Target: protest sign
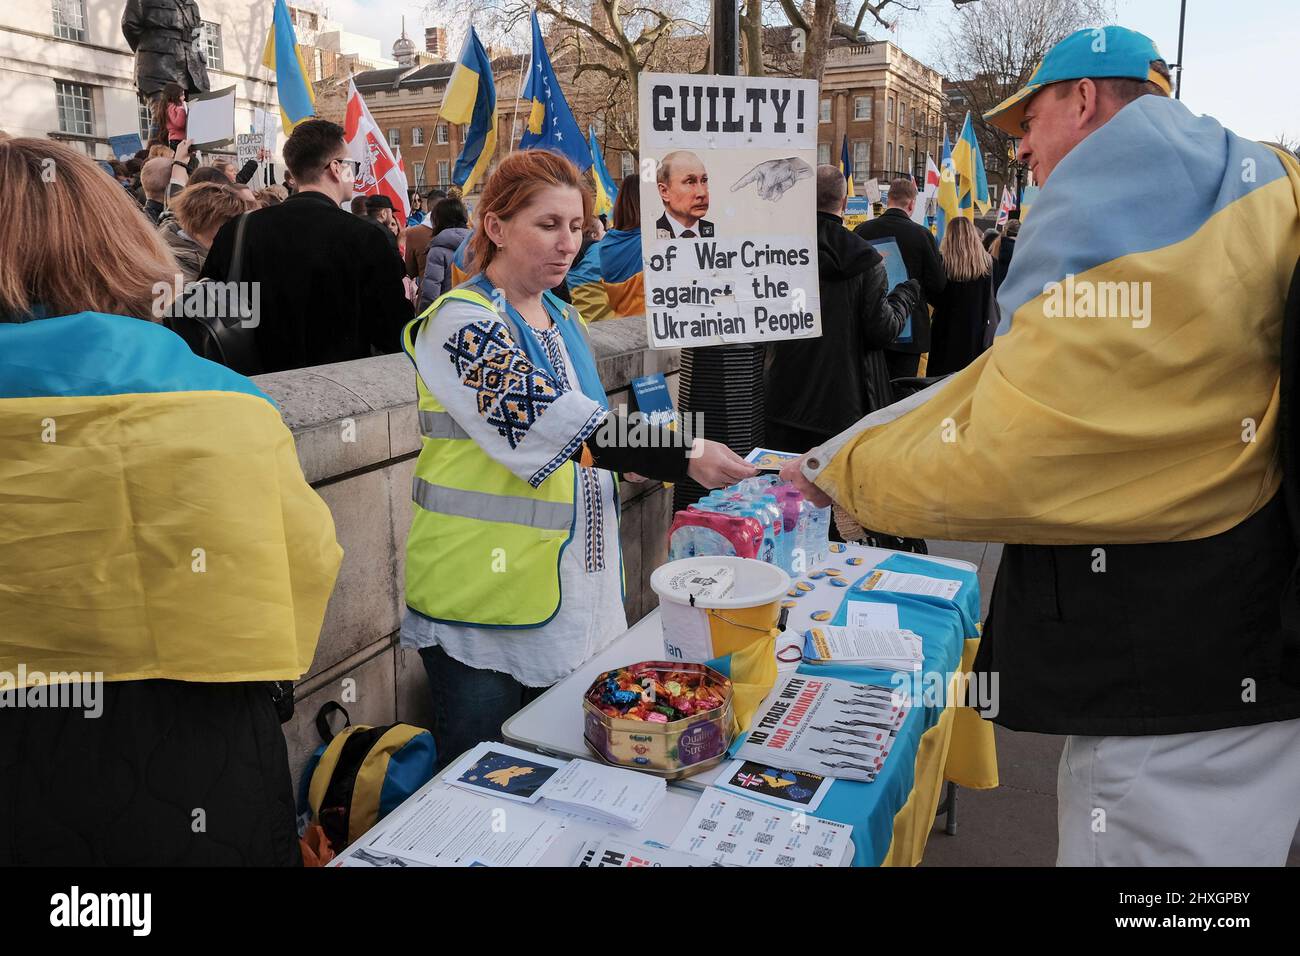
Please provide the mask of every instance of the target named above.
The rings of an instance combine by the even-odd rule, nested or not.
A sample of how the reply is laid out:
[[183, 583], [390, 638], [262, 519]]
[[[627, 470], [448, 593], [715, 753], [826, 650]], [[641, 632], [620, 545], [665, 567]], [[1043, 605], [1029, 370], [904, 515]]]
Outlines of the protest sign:
[[235, 136], [235, 86], [223, 89], [189, 94], [188, 99], [187, 136], [191, 141], [192, 149], [208, 149], [229, 143]]
[[135, 132], [108, 137], [109, 146], [115, 158], [122, 160], [130, 159], [138, 152], [144, 148], [139, 133]]
[[236, 137], [237, 166], [242, 168], [248, 161], [259, 161], [259, 153], [264, 144], [264, 136], [260, 133], [239, 133]]
[[817, 83], [809, 80], [646, 73], [640, 83], [641, 191], [646, 313], [650, 344], [655, 348], [762, 342], [821, 335], [815, 209], [815, 174]]

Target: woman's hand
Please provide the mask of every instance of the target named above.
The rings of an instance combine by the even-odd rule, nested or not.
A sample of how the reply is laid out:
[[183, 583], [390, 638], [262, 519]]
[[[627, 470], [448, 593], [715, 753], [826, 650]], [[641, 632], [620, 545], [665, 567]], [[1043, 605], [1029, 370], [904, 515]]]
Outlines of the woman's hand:
[[691, 449], [687, 473], [696, 482], [707, 489], [727, 486], [758, 474], [757, 468], [737, 455], [727, 446], [718, 442], [702, 438], [696, 438]]
[[175, 148], [174, 160], [186, 164], [188, 164], [190, 158], [191, 140], [187, 138], [180, 141]]
[[808, 456], [805, 454], [799, 458], [790, 460], [781, 468], [780, 475], [782, 480], [790, 483], [818, 508], [826, 507], [831, 504], [831, 498], [803, 475], [802, 467]]

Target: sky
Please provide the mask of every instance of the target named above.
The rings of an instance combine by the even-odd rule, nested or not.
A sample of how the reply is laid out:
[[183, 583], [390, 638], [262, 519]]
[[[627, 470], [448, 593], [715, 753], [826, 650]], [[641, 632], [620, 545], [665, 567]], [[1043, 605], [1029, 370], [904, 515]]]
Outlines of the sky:
[[[1233, 131], [1253, 139], [1273, 140], [1283, 133], [1300, 140], [1300, 86], [1296, 61], [1300, 56], [1300, 0], [1187, 0], [1182, 99], [1194, 113], [1209, 113]], [[422, 49], [425, 14], [421, 0], [325, 0], [331, 16], [349, 31], [379, 38], [385, 56], [400, 33], [402, 14], [406, 15], [407, 33]], [[1180, 0], [1116, 0], [1119, 24], [1148, 34], [1168, 61], [1176, 61]], [[891, 40], [922, 61], [929, 61], [935, 52], [938, 32], [934, 27], [952, 14], [948, 0], [924, 0], [923, 13], [906, 17], [894, 33], [867, 28], [874, 36]]]

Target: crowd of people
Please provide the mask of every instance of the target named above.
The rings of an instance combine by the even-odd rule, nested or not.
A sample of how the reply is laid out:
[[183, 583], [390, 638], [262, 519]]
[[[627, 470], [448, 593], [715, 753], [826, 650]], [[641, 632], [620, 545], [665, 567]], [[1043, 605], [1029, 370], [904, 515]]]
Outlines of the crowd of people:
[[[273, 372], [405, 351], [415, 371], [421, 438], [406, 556], [401, 643], [421, 654], [443, 762], [498, 734], [504, 718], [599, 652], [624, 630], [618, 475], [722, 487], [757, 473], [728, 446], [686, 433], [615, 427], [583, 321], [644, 311], [638, 177], [623, 180], [608, 224], [593, 214], [591, 191], [571, 161], [544, 150], [510, 152], [487, 179], [471, 220], [460, 196], [416, 192], [404, 217], [385, 196], [353, 196], [358, 169], [335, 122], [302, 121], [284, 143], [285, 184], [253, 192], [228, 160], [198, 166], [182, 131], [183, 97], [162, 95], [158, 116], [162, 140], [107, 175], [83, 154], [48, 140], [0, 137], [0, 168], [13, 216], [0, 236], [0, 398], [44, 403], [7, 409], [1, 421], [0, 667], [101, 670], [110, 688], [102, 724], [35, 709], [6, 711], [0, 743], [0, 775], [0, 806], [18, 810], [0, 829], [0, 862], [298, 862], [286, 754], [276, 704], [309, 666], [340, 558], [330, 514], [297, 467], [292, 437], [264, 393], [244, 375], [201, 359], [158, 292], [182, 282], [256, 284], [260, 304], [245, 372]], [[1222, 334], [1199, 310], [1213, 258], [1144, 267], [1197, 326], [1167, 348], [1220, 333], [1220, 346], [1146, 374], [1130, 371], [1139, 346], [1100, 325], [1078, 339], [1042, 318], [1043, 276], [1087, 250], [1096, 269], [1163, 246], [1113, 242], [1128, 206], [1112, 206], [1101, 236], [1071, 204], [1105, 190], [1045, 188], [1016, 264], [1017, 221], [986, 243], [969, 219], [949, 221], [941, 242], [912, 219], [918, 190], [908, 178], [891, 182], [884, 215], [845, 229], [846, 182], [837, 167], [817, 167], [815, 196], [822, 335], [770, 347], [768, 445], [809, 454], [783, 471], [813, 502], [838, 504], [867, 534], [1008, 541], [976, 668], [1003, 672], [1002, 724], [1070, 736], [1060, 775], [1062, 862], [1159, 861], [1171, 846], [1195, 860], [1205, 826], [1173, 827], [1157, 817], [1177, 804], [1203, 825], [1235, 799], [1268, 825], [1268, 853], [1298, 812], [1282, 799], [1300, 778], [1300, 692], [1284, 686], [1285, 640], [1276, 600], [1296, 562], [1276, 465], [1277, 431], [1242, 445], [1214, 420], [1215, 357], [1232, 352], [1231, 433], [1244, 412], [1274, 423], [1284, 291], [1300, 250], [1300, 169], [1173, 102], [1151, 42], [1122, 30], [1111, 37], [1116, 65], [1100, 79], [1048, 57], [1048, 76], [995, 112], [1044, 186], [1074, 149], [1073, 175], [1111, 162], [1101, 143], [1123, 135], [1172, 152], [1207, 196], [1202, 218], [1162, 238], [1179, 243], [1237, 213], [1244, 194], [1279, 211], [1255, 217], [1253, 284], [1248, 330]], [[1143, 793], [1150, 806], [1123, 819], [1135, 841], [1106, 841], [1087, 825], [1101, 779]], [[99, 809], [61, 812], [76, 794], [96, 789], [108, 763], [134, 768]], [[1178, 746], [1220, 766], [1195, 800], [1175, 791], [1188, 765]], [[1119, 374], [1142, 375], [1153, 434], [1134, 426]], [[1262, 169], [1263, 185], [1242, 186], [1220, 167], [1224, 141]], [[1216, 859], [1243, 860], [1240, 826], [1205, 840]], [[909, 278], [891, 286], [878, 241], [894, 240]], [[1192, 581], [1220, 597], [1213, 608], [1173, 600]], [[223, 807], [202, 833], [176, 808]], [[216, 748], [234, 772], [212, 775], [200, 760]], [[1106, 542], [1113, 573], [1096, 574], [1094, 541]], [[1028, 329], [991, 347], [1013, 313]], [[1254, 681], [1260, 704], [1236, 700], [1243, 675]], [[1192, 405], [1199, 411], [1174, 443], [1172, 423]], [[179, 572], [202, 550], [205, 574]], [[1064, 474], [1053, 456], [1090, 465]], [[67, 443], [41, 437], [57, 421]]]

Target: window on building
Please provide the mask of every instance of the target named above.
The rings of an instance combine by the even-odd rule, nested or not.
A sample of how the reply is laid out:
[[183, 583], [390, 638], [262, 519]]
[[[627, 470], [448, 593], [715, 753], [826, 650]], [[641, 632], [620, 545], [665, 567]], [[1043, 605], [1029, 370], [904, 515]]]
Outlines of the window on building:
[[153, 131], [152, 120], [150, 109], [147, 104], [142, 103], [138, 105], [138, 115], [141, 143], [148, 144]]
[[207, 21], [201, 21], [203, 32], [203, 49], [207, 63], [208, 69], [223, 70], [223, 54], [221, 28], [219, 24]]
[[917, 170], [916, 161], [915, 150], [909, 150], [908, 155], [908, 162], [907, 171], [910, 173], [916, 174]]
[[636, 171], [635, 154], [631, 151], [624, 151], [622, 154], [620, 168], [620, 174], [623, 179], [632, 174]]
[[820, 99], [819, 108], [819, 123], [830, 123], [832, 118], [831, 113], [831, 102], [830, 98]]
[[854, 102], [854, 120], [871, 120], [873, 109], [873, 97], [869, 96], [857, 96]]
[[856, 183], [865, 183], [869, 177], [870, 155], [870, 140], [864, 140], [851, 143], [853, 167], [853, 176]]
[[892, 163], [894, 155], [893, 150], [893, 144], [891, 141], [887, 141], [883, 157], [883, 163], [887, 174]]
[[390, 147], [395, 149], [400, 147], [400, 129], [396, 128], [390, 128], [388, 131], [388, 140]]
[[56, 81], [56, 98], [60, 132], [85, 135], [94, 135], [94, 122], [92, 92], [86, 85], [61, 81]]
[[887, 121], [892, 123], [895, 118], [895, 103], [894, 98], [891, 96], [887, 98]]
[[448, 143], [448, 129], [446, 123], [439, 123], [436, 127], [436, 142], [440, 145]]
[[817, 163], [820, 165], [827, 165], [831, 163], [830, 154], [831, 147], [829, 143], [818, 143], [817, 148]]
[[425, 184], [425, 164], [422, 162], [416, 162], [414, 165], [414, 186], [422, 189]]
[[85, 21], [84, 0], [52, 0], [53, 24], [54, 35], [60, 38], [84, 42], [87, 40]]
[[910, 168], [904, 165], [905, 155], [904, 145], [900, 144], [897, 150], [897, 162], [896, 171], [900, 172], [906, 172]]
[[449, 161], [445, 160], [439, 160], [437, 164], [438, 178], [438, 186], [443, 187], [449, 185]]
[[411, 134], [412, 134], [411, 139], [412, 146], [419, 146], [424, 145], [424, 135], [422, 127], [412, 127]]

